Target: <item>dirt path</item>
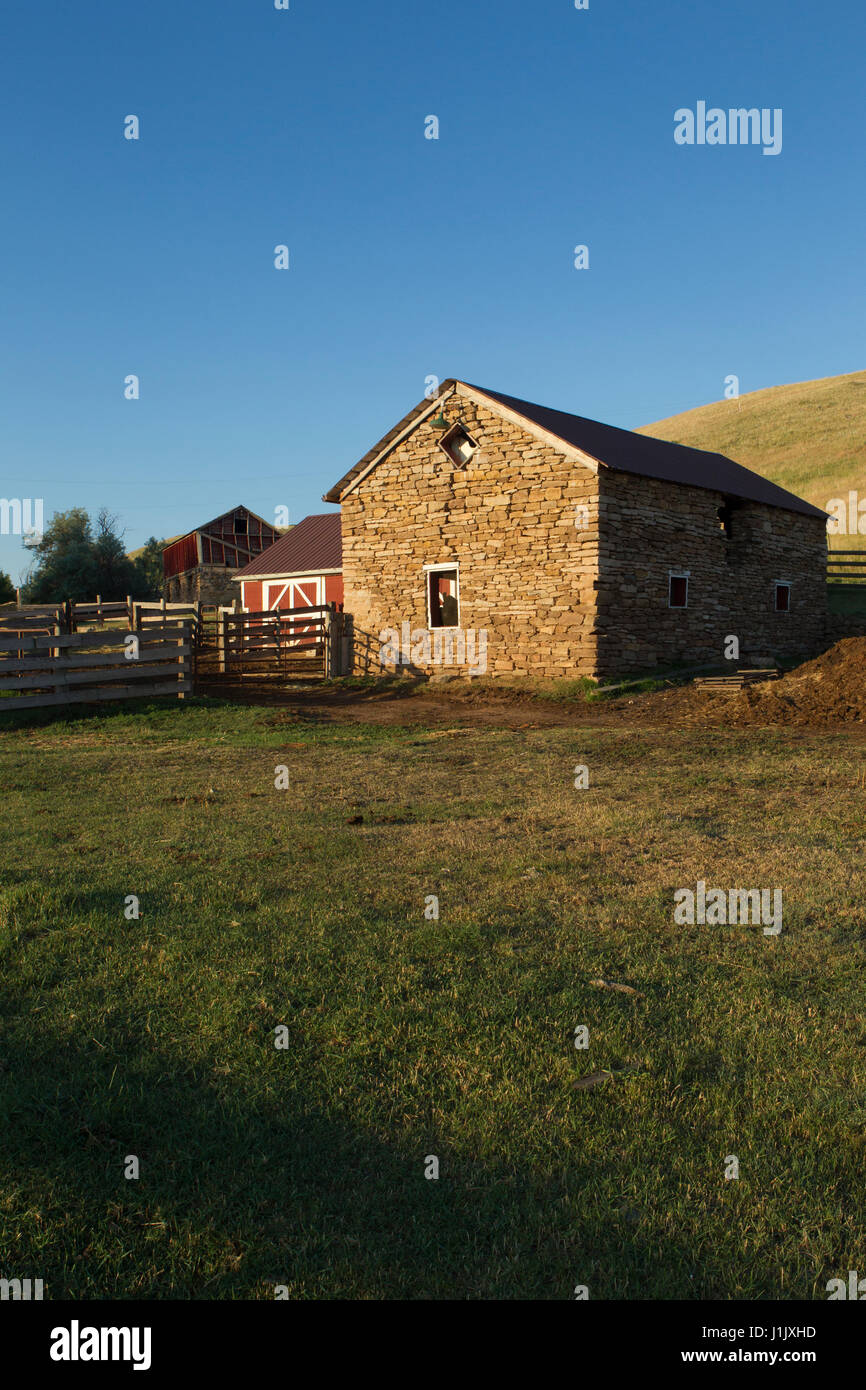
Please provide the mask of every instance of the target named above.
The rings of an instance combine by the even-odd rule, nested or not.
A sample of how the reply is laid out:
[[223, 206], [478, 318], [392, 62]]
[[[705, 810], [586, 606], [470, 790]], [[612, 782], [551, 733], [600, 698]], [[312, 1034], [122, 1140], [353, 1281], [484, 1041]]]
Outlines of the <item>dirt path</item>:
[[689, 685], [589, 702], [581, 700], [555, 702], [503, 688], [501, 693], [459, 681], [438, 686], [406, 680], [392, 682], [382, 689], [324, 688], [319, 681], [298, 682], [283, 687], [266, 680], [200, 682], [196, 693], [243, 702], [292, 709], [305, 717], [330, 722], [463, 727], [535, 728], [566, 727], [735, 728], [784, 725], [816, 730], [844, 730], [861, 736], [866, 728], [866, 637], [844, 638], [820, 656], [778, 679], [730, 693], [711, 693]]
[[690, 686], [594, 702], [557, 702], [506, 695], [494, 697], [469, 690], [460, 694], [424, 687], [420, 693], [395, 687], [385, 691], [325, 690], [318, 683], [281, 689], [266, 683], [202, 684], [196, 690], [200, 694], [291, 711], [304, 718], [330, 723], [356, 723], [402, 726], [489, 728], [625, 727], [701, 729], [783, 725], [825, 731], [842, 730], [863, 736], [866, 724], [854, 706], [848, 716], [839, 711], [838, 700], [830, 700], [830, 709], [798, 707], [787, 693], [782, 681], [734, 694], [708, 694]]

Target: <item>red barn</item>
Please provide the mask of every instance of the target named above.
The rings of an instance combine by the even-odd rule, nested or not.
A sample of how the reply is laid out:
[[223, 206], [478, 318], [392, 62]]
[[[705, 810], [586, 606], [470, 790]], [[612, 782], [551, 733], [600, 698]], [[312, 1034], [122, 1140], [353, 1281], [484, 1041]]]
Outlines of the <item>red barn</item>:
[[332, 603], [343, 606], [341, 517], [339, 512], [307, 516], [237, 573], [234, 578], [241, 586], [241, 603], [246, 612], [255, 612], [316, 606]]
[[243, 506], [238, 506], [203, 526], [175, 540], [163, 549], [163, 562], [166, 600], [174, 602], [202, 600], [207, 603], [230, 603], [235, 595], [229, 583], [238, 570], [273, 545], [281, 534], [277, 529]]

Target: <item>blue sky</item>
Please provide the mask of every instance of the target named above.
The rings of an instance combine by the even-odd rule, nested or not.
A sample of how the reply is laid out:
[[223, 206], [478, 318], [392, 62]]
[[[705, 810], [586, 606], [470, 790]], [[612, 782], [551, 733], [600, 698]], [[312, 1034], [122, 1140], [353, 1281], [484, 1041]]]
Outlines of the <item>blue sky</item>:
[[[595, 0], [582, 12], [569, 0], [295, 0], [282, 12], [269, 0], [92, 0], [7, 7], [0, 20], [3, 197], [0, 363], [1, 495], [44, 498], [46, 511], [105, 505], [118, 514], [128, 545], [187, 530], [241, 501], [268, 518], [283, 504], [293, 520], [322, 509], [321, 494], [423, 395], [427, 376], [452, 376], [622, 426], [633, 427], [720, 397], [732, 372], [745, 390], [864, 368], [864, 169], [866, 13], [861, 3], [735, 0], [711, 8], [687, 0]], [[753, 146], [676, 146], [675, 109], [708, 105], [783, 109], [783, 150], [776, 158]], [[19, 539], [0, 536], [0, 567], [18, 577], [28, 561]], [[274, 269], [274, 246], [290, 246], [290, 270]], [[139, 375], [141, 399], [124, 400], [124, 378]], [[126, 115], [140, 117], [140, 140], [123, 139]], [[590, 269], [574, 270], [575, 245], [589, 246]], [[426, 116], [439, 117], [439, 140], [424, 139]]]

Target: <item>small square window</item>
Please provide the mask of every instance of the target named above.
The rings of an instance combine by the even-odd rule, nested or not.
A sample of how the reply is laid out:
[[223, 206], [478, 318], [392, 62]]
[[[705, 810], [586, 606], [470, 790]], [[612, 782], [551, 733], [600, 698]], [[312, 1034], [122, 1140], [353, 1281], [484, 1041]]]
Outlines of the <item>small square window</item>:
[[775, 585], [775, 611], [780, 612], [787, 612], [790, 608], [790, 586], [788, 583], [778, 582]]
[[444, 568], [427, 571], [427, 593], [429, 628], [459, 628], [459, 611], [458, 572], [456, 568]]
[[442, 437], [438, 442], [455, 467], [462, 468], [466, 466], [479, 447], [470, 436], [461, 422], [456, 422]]
[[248, 531], [248, 522], [247, 517], [235, 516], [233, 524], [234, 533], [239, 534], [246, 534]]
[[669, 579], [669, 608], [688, 608], [688, 575], [670, 574]]

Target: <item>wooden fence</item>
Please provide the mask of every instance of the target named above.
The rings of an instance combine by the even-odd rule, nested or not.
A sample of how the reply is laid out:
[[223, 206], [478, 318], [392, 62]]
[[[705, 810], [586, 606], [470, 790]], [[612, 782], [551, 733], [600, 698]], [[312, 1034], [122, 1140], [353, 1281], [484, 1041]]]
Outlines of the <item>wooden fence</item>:
[[276, 610], [253, 612], [219, 611], [218, 646], [219, 669], [227, 674], [273, 675], [287, 675], [291, 672], [309, 670], [313, 675], [323, 663], [327, 608], [318, 606], [289, 610]]
[[220, 674], [257, 676], [338, 675], [348, 669], [351, 619], [332, 604], [291, 609], [245, 612], [222, 608], [218, 612], [217, 628], [216, 669]]
[[175, 624], [132, 633], [101, 631], [71, 633], [0, 635], [0, 714], [22, 709], [167, 695], [182, 697], [192, 689], [192, 633], [190, 624]]
[[[241, 612], [237, 600], [231, 608], [191, 603], [104, 601], [98, 596], [94, 602], [70, 602], [56, 606], [0, 607], [0, 639], [9, 639], [0, 650], [0, 674], [13, 682], [0, 687], [3, 709], [11, 703], [7, 692], [14, 689], [16, 707], [21, 707], [29, 689], [55, 692], [82, 681], [63, 681], [63, 672], [79, 644], [57, 641], [35, 648], [26, 639], [33, 637], [90, 637], [96, 645], [86, 644], [91, 656], [102, 654], [104, 666], [110, 667], [112, 654], [130, 632], [144, 641], [144, 650], [152, 648], [151, 638], [182, 640], [190, 649], [190, 678], [202, 680], [251, 677], [333, 677], [352, 670], [353, 619], [332, 605], [252, 612]], [[41, 656], [53, 648], [58, 662], [56, 682], [46, 678], [54, 668]], [[17, 661], [42, 659], [32, 668], [10, 666], [17, 653]], [[121, 671], [130, 669], [122, 651], [114, 662]], [[23, 685], [24, 676], [35, 677], [42, 672], [47, 680]], [[33, 704], [62, 702], [45, 700], [34, 694]]]
[[137, 601], [128, 596], [125, 600], [107, 601], [98, 596], [94, 601], [69, 601], [55, 605], [30, 605], [18, 606], [11, 604], [0, 606], [0, 630], [26, 631], [30, 629], [73, 632], [96, 626], [126, 627], [130, 631], [137, 631], [146, 626], [164, 626], [173, 622], [188, 621], [195, 625], [201, 623], [203, 606], [199, 603], [168, 603], [164, 601]]
[[164, 600], [151, 602], [133, 601], [131, 605], [133, 627], [137, 629], [149, 623], [159, 625], [171, 621], [189, 621], [196, 625], [201, 623], [203, 606], [200, 602], [170, 603]]
[[327, 627], [325, 677], [330, 678], [351, 674], [353, 669], [354, 624], [352, 615], [332, 608]]
[[866, 550], [833, 550], [828, 552], [827, 563], [827, 579], [829, 583], [837, 582], [866, 581]]
[[65, 620], [65, 605], [54, 606], [32, 605], [20, 608], [13, 604], [0, 606], [0, 636], [15, 633], [52, 633], [64, 630]]
[[73, 631], [90, 624], [104, 625], [109, 622], [125, 621], [129, 628], [133, 628], [132, 600], [128, 595], [125, 600], [105, 601], [98, 594], [95, 601], [67, 601], [68, 616], [70, 625], [69, 630]]

